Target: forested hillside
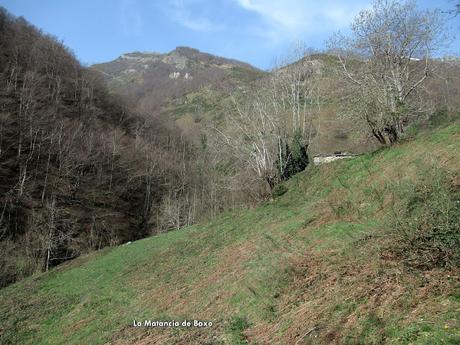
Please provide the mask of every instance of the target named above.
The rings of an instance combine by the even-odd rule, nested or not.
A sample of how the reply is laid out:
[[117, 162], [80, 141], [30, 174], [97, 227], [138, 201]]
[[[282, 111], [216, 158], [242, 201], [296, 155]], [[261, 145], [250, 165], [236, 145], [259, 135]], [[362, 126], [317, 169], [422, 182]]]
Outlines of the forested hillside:
[[[216, 130], [200, 125], [193, 133], [193, 127], [178, 123], [178, 117], [165, 116], [168, 104], [194, 93], [218, 92], [213, 101], [226, 98], [225, 107], [215, 107], [216, 113], [235, 112], [235, 105], [227, 102], [234, 97], [224, 94], [244, 85], [252, 89], [253, 82], [266, 74], [244, 63], [217, 57], [188, 48], [179, 48], [167, 55], [148, 59], [147, 77], [152, 77], [157, 70], [170, 73], [163, 81], [172, 87], [161, 89], [167, 94], [156, 93], [148, 88], [164, 85], [160, 79], [148, 79], [137, 88], [122, 83], [127, 92], [115, 89], [106, 76], [112, 73], [117, 78], [110, 64], [97, 66], [103, 73], [81, 66], [70, 51], [56, 38], [42, 32], [21, 18], [16, 18], [1, 9], [1, 73], [0, 174], [2, 181], [0, 188], [0, 245], [2, 250], [0, 276], [0, 286], [4, 286], [35, 272], [43, 271], [85, 253], [188, 225], [213, 217], [226, 209], [244, 204], [253, 204], [270, 197], [272, 178], [258, 178], [253, 167], [226, 150], [217, 131], [232, 128], [222, 124]], [[183, 63], [190, 76], [179, 81], [169, 69], [177, 63]], [[118, 62], [124, 68], [138, 66], [140, 54], [128, 54]], [[158, 106], [144, 104], [148, 98]], [[305, 167], [308, 158], [304, 156], [301, 166]], [[268, 180], [271, 184], [268, 191], [265, 184]]]
[[222, 206], [206, 175], [205, 155], [197, 156], [198, 149], [189, 144], [172, 121], [162, 120], [146, 112], [133, 111], [133, 104], [119, 96], [109, 94], [103, 77], [96, 72], [81, 66], [70, 51], [54, 37], [44, 34], [21, 18], [14, 18], [3, 9], [0, 13], [0, 246], [0, 286], [4, 286], [34, 272], [44, 270], [89, 251], [137, 239], [156, 233], [179, 227], [216, 214]]
[[[253, 209], [243, 208], [225, 213], [208, 222], [88, 255], [62, 265], [47, 273], [28, 278], [0, 291], [0, 343], [5, 344], [139, 344], [401, 344], [458, 344], [460, 340], [459, 228], [460, 216], [460, 183], [458, 173], [460, 169], [460, 124], [455, 121], [436, 128], [427, 128], [403, 143], [350, 160], [310, 167], [284, 184], [284, 194]], [[212, 321], [212, 327], [145, 327], [144, 320], [167, 322], [189, 320]], [[134, 321], [141, 322], [142, 327], [133, 327]]]
[[[300, 46], [269, 72], [263, 72], [243, 62], [214, 56], [191, 48], [179, 47], [167, 54], [149, 53], [128, 53], [111, 62], [84, 68], [59, 40], [38, 30], [22, 18], [15, 18], [2, 9], [0, 27], [0, 246], [2, 250], [0, 270], [0, 287], [36, 272], [43, 271], [82, 254], [211, 219], [223, 211], [243, 205], [255, 205], [280, 193], [279, 184], [305, 169], [315, 155], [346, 151], [358, 154], [391, 144], [408, 135], [412, 124], [451, 115], [459, 106], [460, 66], [457, 59], [435, 59], [419, 45], [434, 43], [440, 28], [437, 17], [413, 16], [411, 7], [403, 6], [397, 11], [414, 28], [423, 20], [431, 23], [429, 41], [423, 35], [415, 36], [393, 18], [395, 35], [386, 44], [393, 45], [394, 51], [383, 50], [380, 42], [339, 39], [323, 54]], [[411, 44], [403, 45], [398, 41], [406, 39]], [[340, 47], [344, 41], [351, 46]]]

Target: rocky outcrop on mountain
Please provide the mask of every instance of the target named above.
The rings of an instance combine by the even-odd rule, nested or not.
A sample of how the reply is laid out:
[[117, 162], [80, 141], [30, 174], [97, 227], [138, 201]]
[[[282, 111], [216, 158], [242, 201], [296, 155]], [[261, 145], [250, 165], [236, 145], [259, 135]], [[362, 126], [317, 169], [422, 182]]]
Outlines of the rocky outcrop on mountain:
[[91, 67], [103, 74], [111, 90], [115, 93], [120, 93], [131, 97], [141, 109], [151, 112], [159, 112], [164, 105], [170, 100], [209, 86], [218, 90], [229, 90], [242, 83], [256, 79], [265, 73], [246, 63], [231, 59], [219, 57], [188, 47], [179, 47], [166, 54], [162, 54], [154, 52], [137, 52], [127, 53], [110, 62], [98, 64]]

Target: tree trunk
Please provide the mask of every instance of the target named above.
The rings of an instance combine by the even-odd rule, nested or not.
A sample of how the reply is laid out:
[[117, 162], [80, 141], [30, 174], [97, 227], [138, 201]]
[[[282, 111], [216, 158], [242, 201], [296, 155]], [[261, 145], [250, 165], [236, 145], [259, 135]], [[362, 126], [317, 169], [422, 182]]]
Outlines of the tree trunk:
[[383, 145], [387, 145], [386, 139], [385, 138], [383, 134], [378, 130], [372, 129], [372, 132], [375, 138]]

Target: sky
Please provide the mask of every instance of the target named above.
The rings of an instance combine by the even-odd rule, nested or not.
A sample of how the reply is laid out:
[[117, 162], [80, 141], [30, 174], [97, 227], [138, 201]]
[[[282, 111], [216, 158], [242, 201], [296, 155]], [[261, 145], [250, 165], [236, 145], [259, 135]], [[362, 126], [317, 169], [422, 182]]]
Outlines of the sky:
[[[125, 53], [135, 51], [150, 51], [166, 53], [178, 46], [188, 46], [220, 56], [242, 60], [262, 69], [271, 69], [275, 60], [282, 57], [296, 42], [303, 42], [307, 46], [318, 49], [324, 48], [327, 40], [333, 33], [339, 30], [346, 33], [351, 22], [358, 12], [371, 6], [371, 0], [39, 0], [0, 0], [0, 5], [16, 16], [22, 16], [39, 28], [63, 41], [83, 64], [88, 65], [95, 63], [110, 61]], [[445, 11], [455, 7], [456, 0], [419, 0], [417, 5], [423, 8], [439, 8]], [[460, 15], [448, 22], [454, 31], [460, 32]], [[456, 38], [453, 42], [450, 54], [460, 55], [460, 41]]]

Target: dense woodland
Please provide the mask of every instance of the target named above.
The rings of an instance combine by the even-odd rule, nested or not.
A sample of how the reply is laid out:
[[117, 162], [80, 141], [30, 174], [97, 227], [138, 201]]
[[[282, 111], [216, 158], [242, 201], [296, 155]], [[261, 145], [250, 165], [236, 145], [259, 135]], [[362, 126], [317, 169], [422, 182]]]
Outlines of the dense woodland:
[[44, 270], [89, 251], [141, 238], [145, 236], [179, 227], [213, 215], [225, 207], [207, 171], [209, 158], [200, 149], [188, 143], [174, 124], [163, 119], [131, 111], [135, 107], [126, 100], [108, 94], [102, 77], [96, 72], [81, 66], [70, 51], [54, 37], [44, 34], [21, 18], [15, 18], [2, 9], [0, 13], [0, 252], [0, 286], [4, 286], [36, 271]]
[[[192, 139], [170, 119], [160, 115], [153, 104], [140, 106], [132, 99], [108, 92], [104, 75], [81, 65], [70, 51], [56, 38], [43, 33], [22, 18], [15, 18], [3, 8], [0, 12], [0, 288], [38, 271], [43, 271], [84, 253], [134, 240], [208, 219], [229, 208], [244, 204], [253, 204], [283, 192], [276, 186], [309, 165], [312, 141], [320, 132], [322, 109], [332, 104], [363, 131], [384, 145], [392, 145], [405, 136], [408, 127], [417, 120], [430, 118], [435, 114], [447, 114], [458, 105], [458, 61], [433, 61], [431, 54], [442, 30], [441, 19], [428, 12], [421, 16], [406, 6], [394, 12], [399, 16], [387, 18], [395, 35], [386, 41], [376, 35], [375, 17], [361, 17], [355, 24], [358, 40], [342, 38], [330, 48], [329, 54], [313, 54], [304, 50], [268, 75], [230, 93], [220, 110], [226, 118], [206, 123], [198, 135], [201, 140]], [[409, 32], [407, 27], [419, 28], [420, 20], [428, 23], [425, 31]], [[420, 40], [407, 45], [400, 43], [410, 36]]]

